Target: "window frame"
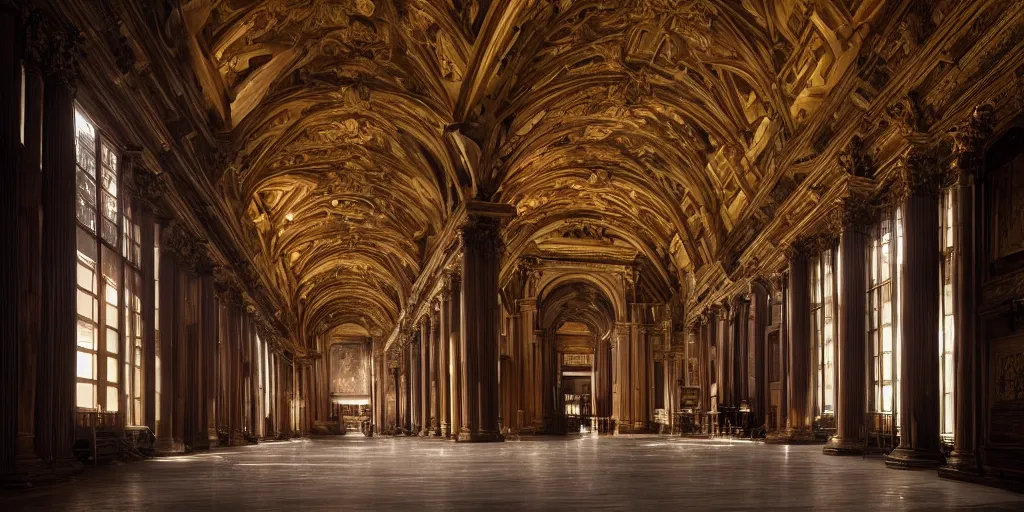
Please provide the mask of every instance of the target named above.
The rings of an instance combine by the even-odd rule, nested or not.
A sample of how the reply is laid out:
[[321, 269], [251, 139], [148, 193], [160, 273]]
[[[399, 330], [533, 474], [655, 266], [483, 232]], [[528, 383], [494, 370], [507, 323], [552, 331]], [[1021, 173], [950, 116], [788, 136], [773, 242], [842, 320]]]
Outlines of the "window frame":
[[[122, 192], [124, 151], [80, 104], [74, 104], [76, 176], [76, 295], [91, 302], [91, 317], [84, 316], [80, 308], [76, 308], [76, 324], [80, 333], [84, 323], [92, 329], [92, 348], [85, 347], [76, 338], [76, 359], [81, 360], [83, 355], [91, 359], [91, 378], [81, 376], [76, 367], [76, 411], [122, 412], [125, 419], [133, 419], [126, 411], [125, 382], [126, 294], [129, 272], [141, 274], [137, 258], [134, 266], [128, 265], [122, 252], [125, 219], [131, 213], [124, 205], [126, 201]], [[83, 131], [81, 122], [89, 127], [92, 134], [89, 150], [92, 158], [90, 169], [83, 165]], [[81, 386], [91, 386], [92, 406], [79, 405]], [[85, 287], [83, 269], [92, 272]], [[80, 251], [84, 248], [94, 251], [86, 255]], [[92, 257], [91, 268], [83, 259]]]

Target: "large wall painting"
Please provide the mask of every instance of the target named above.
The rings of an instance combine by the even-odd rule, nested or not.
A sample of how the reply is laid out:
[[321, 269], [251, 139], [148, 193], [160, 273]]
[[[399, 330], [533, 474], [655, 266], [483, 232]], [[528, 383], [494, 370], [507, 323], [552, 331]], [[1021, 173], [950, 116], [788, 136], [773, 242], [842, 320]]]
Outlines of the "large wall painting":
[[331, 385], [331, 395], [335, 400], [340, 399], [347, 402], [347, 399], [368, 399], [370, 394], [369, 377], [369, 362], [366, 356], [365, 344], [359, 343], [339, 343], [331, 346], [330, 351]]

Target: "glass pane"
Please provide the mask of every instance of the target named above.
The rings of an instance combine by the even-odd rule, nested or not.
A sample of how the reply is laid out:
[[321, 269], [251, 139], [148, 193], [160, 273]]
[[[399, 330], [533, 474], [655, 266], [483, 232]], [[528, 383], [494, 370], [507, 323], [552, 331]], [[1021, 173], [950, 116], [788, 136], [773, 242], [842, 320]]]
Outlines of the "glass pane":
[[76, 403], [77, 407], [89, 409], [95, 408], [95, 385], [90, 383], [77, 383], [76, 388], [76, 396], [77, 394]]
[[102, 237], [104, 241], [113, 246], [118, 246], [119, 238], [116, 224], [104, 219], [101, 222]]
[[106, 335], [106, 351], [113, 354], [117, 354], [119, 350], [119, 346], [118, 342], [119, 338], [119, 334], [117, 330], [108, 328]]
[[80, 171], [78, 173], [76, 199], [76, 217], [80, 223], [86, 227], [91, 231], [95, 231], [96, 221], [96, 196], [95, 183], [84, 172]]
[[95, 379], [95, 354], [81, 351], [77, 351], [77, 369], [76, 376], [85, 379]]
[[112, 412], [116, 412], [119, 410], [118, 401], [118, 391], [116, 386], [108, 386], [106, 396], [106, 410]]
[[103, 179], [103, 186], [105, 190], [109, 191], [116, 196], [117, 194], [117, 177], [116, 172], [118, 160], [116, 152], [108, 144], [104, 143], [101, 146], [102, 163], [104, 168]]
[[85, 117], [81, 112], [75, 109], [75, 129], [76, 133], [75, 142], [76, 158], [78, 165], [92, 176], [95, 176], [96, 169], [95, 154], [95, 127]]
[[106, 307], [106, 311], [105, 322], [106, 326], [114, 328], [118, 328], [119, 326], [118, 311], [116, 307], [108, 305]]
[[77, 346], [91, 350], [96, 350], [96, 327], [92, 324], [79, 318], [77, 322]]
[[101, 207], [104, 217], [112, 223], [117, 224], [117, 216], [118, 210], [116, 197], [105, 191], [101, 194], [102, 202]]
[[113, 357], [108, 357], [106, 362], [107, 370], [106, 378], [108, 382], [117, 384], [118, 380], [118, 368], [117, 359]]
[[77, 294], [77, 314], [92, 321], [98, 320], [97, 315], [98, 311], [97, 302], [93, 297], [78, 289]]

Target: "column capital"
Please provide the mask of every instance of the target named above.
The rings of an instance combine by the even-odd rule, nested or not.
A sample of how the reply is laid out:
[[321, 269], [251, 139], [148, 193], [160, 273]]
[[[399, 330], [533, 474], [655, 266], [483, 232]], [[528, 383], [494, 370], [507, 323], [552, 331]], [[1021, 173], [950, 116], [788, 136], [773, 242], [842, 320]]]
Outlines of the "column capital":
[[164, 251], [174, 255], [179, 266], [195, 276], [205, 272], [211, 267], [211, 263], [205, 241], [194, 235], [190, 229], [179, 221], [172, 221], [161, 233], [162, 238], [161, 246]]
[[76, 28], [61, 26], [48, 15], [37, 9], [33, 9], [27, 16], [25, 36], [26, 52], [25, 60], [28, 67], [40, 70], [46, 78], [52, 79], [74, 91], [80, 74], [79, 66], [83, 54], [84, 34]]
[[922, 195], [938, 195], [943, 176], [933, 149], [925, 146], [915, 145], [910, 148], [900, 157], [897, 165], [899, 172], [896, 185], [894, 188], [898, 199], [902, 201], [911, 196]]
[[831, 237], [837, 237], [847, 230], [853, 230], [860, 233], [866, 233], [876, 220], [877, 210], [869, 195], [861, 192], [852, 192], [848, 195], [837, 201], [835, 206], [829, 213], [826, 230]]
[[782, 249], [788, 261], [793, 262], [799, 259], [806, 258], [813, 253], [817, 243], [814, 236], [798, 236], [785, 245]]
[[984, 151], [984, 145], [992, 134], [995, 122], [994, 109], [991, 104], [984, 104], [976, 107], [967, 121], [955, 127], [950, 133], [953, 143], [951, 164], [945, 180], [947, 186], [972, 183], [983, 165]]
[[442, 279], [443, 280], [442, 287], [442, 293], [447, 294], [449, 297], [459, 292], [461, 285], [461, 272], [453, 269], [448, 269], [443, 272]]
[[867, 152], [864, 142], [859, 136], [854, 135], [851, 139], [846, 148], [838, 154], [837, 161], [838, 165], [841, 170], [850, 177], [859, 178], [873, 178], [876, 170], [872, 159]]

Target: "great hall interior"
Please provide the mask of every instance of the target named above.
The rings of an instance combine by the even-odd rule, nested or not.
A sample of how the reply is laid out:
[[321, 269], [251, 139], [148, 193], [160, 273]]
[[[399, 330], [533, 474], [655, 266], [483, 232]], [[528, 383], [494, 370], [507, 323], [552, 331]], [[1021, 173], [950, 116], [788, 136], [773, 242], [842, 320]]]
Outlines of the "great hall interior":
[[[245, 500], [253, 479], [297, 500], [297, 488], [266, 483], [302, 474], [333, 502], [372, 508], [406, 505], [384, 484], [407, 473], [420, 486], [461, 489], [458, 479], [489, 474], [471, 494], [406, 496], [442, 509], [486, 503], [491, 491], [508, 505], [579, 492], [579, 473], [625, 493], [567, 503], [636, 505], [696, 482], [719, 495], [703, 507], [745, 506], [729, 489], [756, 489], [765, 506], [825, 505], [799, 490], [829, 477], [858, 504], [894, 505], [887, 484], [930, 506], [1022, 503], [1024, 482], [1024, 1], [999, 0], [0, 0], [0, 484], [0, 506], [110, 499], [127, 486], [174, 480], [145, 492], [185, 500], [218, 474], [221, 500]], [[542, 486], [536, 495], [512, 495], [505, 482]]]

